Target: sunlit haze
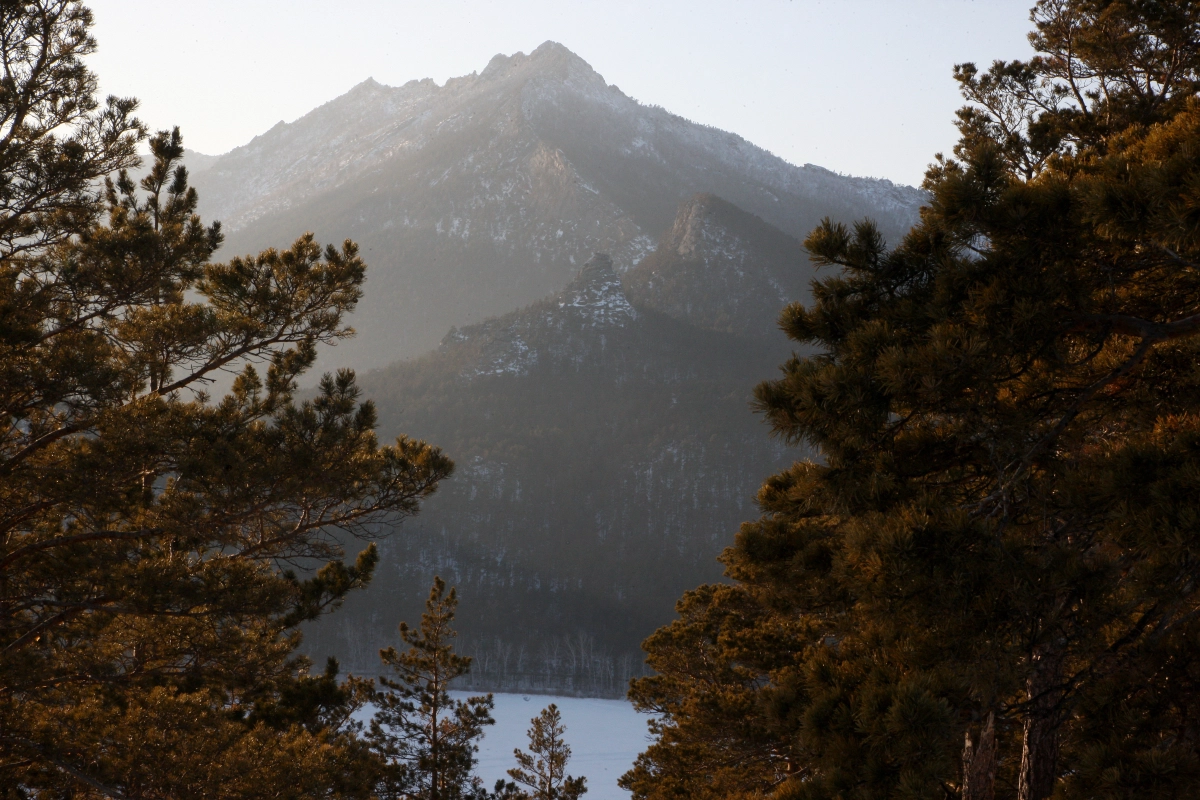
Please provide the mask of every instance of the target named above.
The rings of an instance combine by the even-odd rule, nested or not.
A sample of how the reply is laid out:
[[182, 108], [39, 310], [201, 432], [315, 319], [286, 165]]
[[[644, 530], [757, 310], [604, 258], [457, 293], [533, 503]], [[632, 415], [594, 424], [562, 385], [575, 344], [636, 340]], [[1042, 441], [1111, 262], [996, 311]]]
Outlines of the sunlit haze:
[[496, 53], [528, 52], [547, 39], [560, 42], [589, 62], [605, 79], [642, 103], [658, 105], [687, 118], [736, 133], [796, 164], [812, 163], [845, 173], [917, 184], [933, 154], [954, 143], [953, 112], [961, 103], [950, 73], [955, 62], [1027, 57], [1030, 0], [911, 0], [704, 2], [658, 2], [527, 0], [521, 2], [344, 0], [335, 4], [305, 0], [207, 0], [201, 3], [166, 0], [93, 0], [99, 52], [91, 61], [105, 92], [140, 97], [143, 118], [153, 129], [180, 125], [188, 147], [211, 155], [226, 152], [283, 120], [292, 121], [369, 77], [390, 86], [429, 76], [437, 81], [481, 70]]

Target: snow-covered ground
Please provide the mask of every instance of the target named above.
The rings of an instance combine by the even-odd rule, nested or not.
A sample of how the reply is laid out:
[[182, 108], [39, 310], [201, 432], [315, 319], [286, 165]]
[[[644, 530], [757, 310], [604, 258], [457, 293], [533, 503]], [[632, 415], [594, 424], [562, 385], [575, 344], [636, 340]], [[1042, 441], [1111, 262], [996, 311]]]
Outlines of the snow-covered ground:
[[627, 800], [630, 794], [617, 786], [617, 779], [632, 766], [634, 759], [649, 743], [646, 724], [648, 717], [636, 712], [628, 701], [620, 700], [530, 695], [496, 694], [493, 716], [497, 723], [489, 728], [480, 746], [477, 771], [489, 790], [499, 778], [507, 778], [506, 770], [514, 766], [513, 748], [527, 748], [527, 732], [531, 720], [547, 705], [554, 703], [558, 706], [566, 729], [566, 739], [572, 750], [568, 773], [574, 776], [586, 775], [588, 790], [584, 800]]
[[[552, 702], [558, 706], [566, 731], [566, 739], [572, 750], [567, 773], [573, 776], [586, 776], [588, 790], [584, 800], [628, 800], [630, 794], [617, 786], [617, 779], [631, 767], [636, 757], [649, 743], [646, 715], [636, 713], [629, 701], [537, 695], [495, 694], [493, 716], [497, 723], [489, 727], [480, 745], [476, 772], [490, 791], [498, 779], [508, 779], [506, 771], [514, 766], [513, 749], [526, 749], [528, 744], [527, 731], [533, 718]], [[366, 708], [357, 715], [365, 722], [370, 719], [371, 709]], [[464, 699], [476, 693], [454, 692], [453, 696]]]

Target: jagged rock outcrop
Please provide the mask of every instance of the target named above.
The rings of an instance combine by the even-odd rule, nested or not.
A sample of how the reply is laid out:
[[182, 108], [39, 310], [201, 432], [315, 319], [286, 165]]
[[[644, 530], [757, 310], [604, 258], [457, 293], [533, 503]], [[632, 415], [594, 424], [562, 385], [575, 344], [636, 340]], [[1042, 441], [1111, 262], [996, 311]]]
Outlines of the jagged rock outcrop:
[[914, 221], [922, 193], [884, 181], [842, 176], [812, 165], [793, 166], [731, 133], [699, 125], [627, 97], [564, 46], [549, 41], [530, 53], [495, 57], [482, 72], [438, 84], [426, 79], [391, 88], [369, 80], [290, 124], [282, 122], [249, 143], [209, 162], [192, 155], [203, 215], [223, 221], [228, 237], [225, 253], [235, 254], [288, 243], [309, 228], [323, 241], [358, 240], [370, 267], [366, 294], [351, 321], [360, 335], [321, 355], [321, 366], [379, 366], [428, 351], [451, 325], [469, 325], [525, 305], [566, 286], [592, 252], [609, 252], [619, 275], [641, 262], [672, 222], [679, 204], [699, 191], [717, 194], [794, 236], [803, 236], [826, 214], [846, 221], [869, 215], [893, 233]]
[[780, 310], [790, 302], [807, 300], [814, 272], [801, 243], [755, 216], [712, 194], [699, 194], [681, 205], [672, 227], [661, 237], [656, 250], [622, 278], [633, 302], [702, 327], [760, 338], [782, 345], [784, 338], [776, 325]]
[[583, 323], [592, 327], [623, 326], [637, 317], [636, 312], [626, 296], [624, 289], [613, 268], [612, 258], [608, 254], [597, 253], [585, 264], [578, 277], [559, 298], [559, 308], [575, 313]]

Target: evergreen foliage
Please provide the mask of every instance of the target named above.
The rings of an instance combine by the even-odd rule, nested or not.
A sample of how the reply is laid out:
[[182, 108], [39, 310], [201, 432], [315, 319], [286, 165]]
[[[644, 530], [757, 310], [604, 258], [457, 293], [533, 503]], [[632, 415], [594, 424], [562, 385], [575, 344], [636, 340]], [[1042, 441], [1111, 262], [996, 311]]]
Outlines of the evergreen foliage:
[[394, 679], [382, 675], [378, 681], [385, 691], [378, 692], [375, 699], [378, 709], [370, 725], [369, 739], [391, 765], [381, 796], [425, 800], [458, 800], [487, 797], [480, 780], [470, 774], [476, 762], [477, 743], [487, 725], [491, 725], [492, 695], [456, 700], [449, 696], [452, 682], [470, 671], [471, 658], [454, 653], [453, 642], [456, 634], [451, 626], [458, 600], [453, 587], [447, 594], [444, 580], [435, 578], [418, 631], [401, 622], [399, 629], [401, 639], [409, 647], [402, 653], [391, 647], [380, 651], [380, 660], [398, 676]]
[[566, 766], [572, 750], [564, 740], [565, 730], [558, 707], [552, 703], [531, 720], [531, 727], [528, 731], [529, 752], [513, 749], [518, 766], [507, 771], [515, 783], [498, 782], [496, 789], [497, 795], [525, 800], [578, 800], [586, 791], [586, 778], [566, 775]]
[[[150, 138], [152, 169], [136, 184], [127, 174], [144, 133], [131, 100], [94, 101], [95, 78], [79, 60], [93, 49], [90, 12], [75, 2], [0, 3], [0, 287], [0, 637], [0, 797], [366, 797], [380, 763], [356, 735], [350, 715], [369, 695], [365, 681], [338, 682], [336, 662], [316, 676], [296, 654], [298, 629], [368, 581], [378, 557], [373, 544], [345, 564], [340, 541], [369, 534], [375, 521], [410, 516], [453, 467], [437, 448], [404, 437], [380, 447], [373, 432], [374, 408], [360, 399], [352, 372], [325, 377], [311, 401], [296, 400], [296, 381], [313, 362], [317, 347], [349, 335], [341, 320], [360, 298], [365, 267], [353, 242], [323, 249], [307, 234], [288, 248], [213, 264], [221, 229], [199, 221], [177, 130]], [[230, 394], [215, 401], [204, 390], [221, 371], [239, 371]]]
[[144, 125], [133, 116], [137, 103], [131, 98], [109, 97], [102, 106], [95, 98], [97, 81], [81, 60], [95, 51], [96, 43], [89, 33], [92, 22], [92, 12], [73, 0], [38, 0], [32, 3], [7, 0], [0, 4], [0, 50], [3, 54], [3, 76], [0, 80], [0, 256], [7, 258], [23, 253], [34, 254], [75, 234], [93, 220], [98, 210], [94, 184], [97, 179], [137, 163], [136, 145], [145, 135]]
[[723, 559], [734, 585], [702, 587], [679, 602], [680, 618], [646, 642], [657, 676], [636, 682], [631, 694], [640, 707], [661, 712], [657, 740], [622, 781], [638, 798], [772, 796], [780, 798], [1088, 798], [1187, 797], [1200, 793], [1200, 648], [1200, 369], [1200, 100], [1200, 6], [1190, 2], [1042, 0], [1033, 11], [1035, 59], [955, 68], [969, 106], [959, 113], [960, 140], [951, 158], [937, 158], [925, 182], [932, 196], [919, 224], [891, 251], [872, 224], [822, 224], [805, 242], [817, 263], [838, 271], [814, 284], [812, 307], [790, 306], [780, 322], [794, 341], [817, 347], [817, 355], [787, 361], [781, 377], [758, 387], [759, 404], [779, 436], [819, 447], [822, 463], [802, 462], [766, 481], [758, 497], [764, 517], [744, 526]]

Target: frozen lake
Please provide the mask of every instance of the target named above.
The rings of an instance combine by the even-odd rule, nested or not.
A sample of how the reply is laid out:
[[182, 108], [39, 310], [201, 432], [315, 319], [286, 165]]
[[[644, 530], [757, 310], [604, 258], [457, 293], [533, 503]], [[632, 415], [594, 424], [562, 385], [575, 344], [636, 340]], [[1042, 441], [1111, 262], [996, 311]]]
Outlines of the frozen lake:
[[648, 746], [647, 716], [637, 713], [628, 701], [619, 700], [531, 695], [496, 694], [493, 716], [497, 723], [489, 728], [480, 746], [477, 772], [489, 790], [499, 778], [507, 778], [506, 770], [514, 766], [513, 748], [527, 749], [528, 741], [526, 734], [531, 720], [547, 705], [554, 703], [558, 706], [566, 729], [566, 739], [572, 750], [567, 774], [587, 777], [588, 790], [584, 800], [627, 800], [629, 793], [616, 786], [617, 779], [631, 767], [637, 755]]
[[[532, 718], [552, 702], [558, 706], [566, 732], [565, 737], [572, 750], [567, 772], [573, 776], [586, 776], [588, 789], [584, 800], [628, 800], [629, 794], [617, 786], [617, 779], [631, 767], [636, 757], [648, 744], [647, 716], [637, 713], [628, 701], [539, 695], [495, 694], [494, 725], [489, 727], [480, 745], [477, 772], [489, 791], [498, 779], [508, 779], [506, 771], [514, 766], [513, 748], [527, 749], [527, 732]], [[477, 694], [454, 692], [456, 699]]]

